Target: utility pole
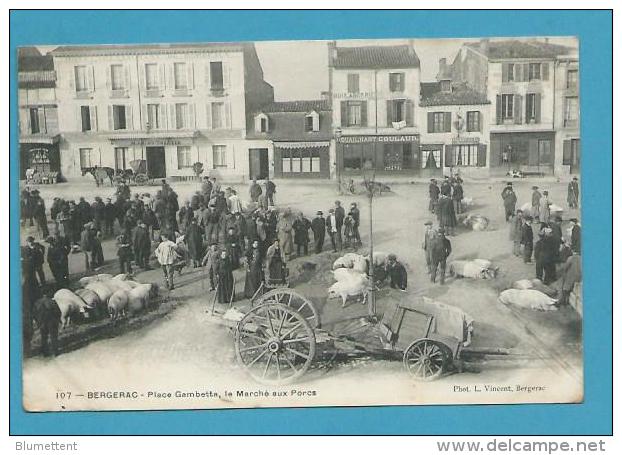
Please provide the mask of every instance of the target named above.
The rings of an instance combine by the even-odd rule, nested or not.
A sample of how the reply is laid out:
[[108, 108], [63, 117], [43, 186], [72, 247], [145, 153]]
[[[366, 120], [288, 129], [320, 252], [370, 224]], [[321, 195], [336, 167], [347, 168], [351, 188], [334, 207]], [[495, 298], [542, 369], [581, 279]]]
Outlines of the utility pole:
[[368, 316], [372, 318], [376, 317], [375, 281], [374, 278], [374, 257], [373, 234], [373, 200], [375, 193], [375, 171], [377, 158], [376, 153], [377, 149], [378, 129], [378, 110], [377, 77], [378, 70], [374, 69], [374, 80], [375, 118], [375, 135], [373, 143], [373, 167], [371, 180], [365, 177], [365, 183], [369, 204], [369, 231], [370, 253], [370, 278], [369, 276], [371, 290], [368, 305]]

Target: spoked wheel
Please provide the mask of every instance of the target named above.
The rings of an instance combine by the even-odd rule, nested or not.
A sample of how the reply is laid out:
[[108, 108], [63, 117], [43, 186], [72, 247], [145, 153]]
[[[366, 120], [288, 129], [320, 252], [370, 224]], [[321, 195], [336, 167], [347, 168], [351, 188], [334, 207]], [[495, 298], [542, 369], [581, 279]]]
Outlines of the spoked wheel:
[[261, 383], [277, 385], [290, 383], [301, 377], [309, 368], [315, 355], [316, 343], [315, 336], [312, 326], [302, 314], [294, 309], [285, 305], [276, 303], [265, 303], [251, 309], [238, 324], [235, 337], [235, 346], [237, 358], [239, 362], [255, 380]]
[[404, 351], [403, 358], [404, 367], [416, 380], [423, 381], [431, 381], [440, 377], [447, 368], [449, 361], [446, 349], [444, 345], [435, 341], [427, 339], [421, 339], [410, 344], [408, 348]]
[[320, 326], [320, 319], [318, 311], [310, 300], [291, 289], [287, 288], [277, 288], [267, 292], [258, 298], [257, 303], [259, 305], [268, 303], [272, 304], [275, 303], [285, 305], [297, 311], [305, 318], [312, 328], [316, 328]]

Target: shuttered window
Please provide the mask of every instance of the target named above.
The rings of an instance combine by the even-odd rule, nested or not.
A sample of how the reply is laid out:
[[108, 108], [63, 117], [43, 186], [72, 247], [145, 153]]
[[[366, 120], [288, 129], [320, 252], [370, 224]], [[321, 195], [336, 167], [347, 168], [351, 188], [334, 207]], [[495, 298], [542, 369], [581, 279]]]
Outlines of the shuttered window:
[[79, 151], [80, 166], [82, 169], [99, 165], [101, 160], [95, 154], [93, 148], [80, 148]]
[[526, 104], [525, 113], [525, 119], [526, 123], [540, 123], [541, 119], [541, 95], [538, 93], [530, 93], [526, 95], [525, 106]]
[[91, 116], [90, 107], [88, 106], [81, 106], [80, 108], [81, 120], [81, 131], [85, 132], [93, 130], [92, 129], [91, 120]]
[[147, 120], [149, 129], [161, 129], [160, 110], [160, 104], [147, 104]]
[[184, 129], [188, 128], [188, 104], [184, 103], [176, 103], [175, 106], [175, 115], [176, 129]]
[[127, 129], [126, 106], [122, 105], [112, 105], [113, 125], [113, 130], [123, 130]]
[[74, 68], [75, 78], [75, 88], [77, 92], [85, 92], [89, 90], [88, 75], [86, 66], [77, 66]]
[[467, 132], [477, 132], [481, 131], [481, 126], [480, 115], [481, 115], [479, 111], [467, 111]]
[[159, 87], [159, 79], [158, 68], [157, 64], [153, 63], [148, 63], [150, 64], [145, 64], [145, 82], [147, 90], [157, 90]]
[[404, 73], [389, 73], [389, 87], [391, 92], [404, 92], [404, 83], [405, 77]]
[[116, 65], [111, 65], [110, 69], [111, 81], [111, 90], [125, 90], [126, 88], [124, 69], [123, 65], [115, 64]]
[[566, 88], [569, 89], [577, 89], [578, 87], [578, 70], [574, 69], [570, 69], [567, 71]]
[[185, 63], [174, 63], [174, 84], [175, 90], [184, 90], [188, 89], [188, 74]]
[[222, 62], [210, 62], [210, 80], [211, 86], [209, 87], [213, 90], [222, 90], [224, 87], [223, 66]]
[[213, 155], [213, 168], [227, 168], [227, 159], [226, 152], [227, 150], [225, 145], [215, 145], [212, 147]]
[[564, 124], [566, 126], [576, 126], [578, 121], [579, 109], [579, 103], [577, 97], [566, 97], [565, 101]]
[[502, 119], [505, 120], [509, 119], [513, 119], [514, 115], [514, 95], [508, 94], [504, 94], [501, 98], [502, 103], [501, 108]]
[[36, 134], [41, 132], [41, 126], [39, 120], [39, 108], [30, 108], [29, 112], [30, 118], [30, 131], [32, 134]]
[[359, 74], [353, 74], [348, 74], [347, 77], [347, 83], [348, 93], [359, 93]]
[[192, 155], [192, 151], [190, 146], [177, 146], [177, 155], [178, 169], [191, 168], [193, 163]]
[[451, 112], [429, 112], [428, 115], [428, 132], [433, 133], [451, 132]]

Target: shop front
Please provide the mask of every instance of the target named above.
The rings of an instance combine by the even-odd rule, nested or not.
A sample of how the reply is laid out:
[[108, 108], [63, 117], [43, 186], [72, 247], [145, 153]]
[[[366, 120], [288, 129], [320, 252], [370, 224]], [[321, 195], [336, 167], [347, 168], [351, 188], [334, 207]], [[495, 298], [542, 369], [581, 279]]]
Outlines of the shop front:
[[502, 133], [491, 133], [491, 145], [490, 166], [492, 174], [504, 174], [512, 170], [517, 170], [530, 173], [541, 173], [545, 175], [553, 175], [555, 160], [555, 132], [506, 132]]
[[311, 142], [307, 141], [303, 142], [278, 142], [274, 141], [274, 176], [278, 178], [330, 178], [330, 166], [329, 157], [330, 141], [325, 141]]
[[42, 137], [28, 136], [20, 138], [20, 179], [26, 179], [26, 169], [32, 169], [37, 173], [41, 175], [51, 173], [60, 173], [61, 169], [60, 161], [59, 144], [60, 135]]
[[360, 175], [367, 170], [374, 170], [378, 173], [416, 175], [420, 174], [422, 155], [419, 144], [419, 135], [366, 135], [356, 136], [349, 135], [337, 137], [337, 167], [345, 175]]

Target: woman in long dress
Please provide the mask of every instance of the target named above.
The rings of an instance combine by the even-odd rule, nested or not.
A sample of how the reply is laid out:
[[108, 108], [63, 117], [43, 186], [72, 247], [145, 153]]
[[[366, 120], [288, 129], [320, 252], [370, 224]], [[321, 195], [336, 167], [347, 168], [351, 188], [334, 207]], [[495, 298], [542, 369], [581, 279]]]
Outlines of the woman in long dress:
[[252, 244], [251, 248], [247, 251], [246, 258], [246, 275], [244, 293], [245, 297], [250, 299], [254, 296], [260, 286], [263, 279], [263, 260], [258, 242], [256, 239]]
[[218, 279], [217, 297], [219, 303], [229, 303], [232, 299], [233, 290], [234, 284], [233, 271], [230, 259], [226, 251], [222, 251], [220, 258], [216, 266], [216, 271]]
[[278, 283], [283, 283], [285, 280], [284, 272], [285, 264], [279, 240], [275, 239], [274, 243], [268, 248], [266, 255], [266, 261], [268, 272], [268, 276], [271, 284]]

